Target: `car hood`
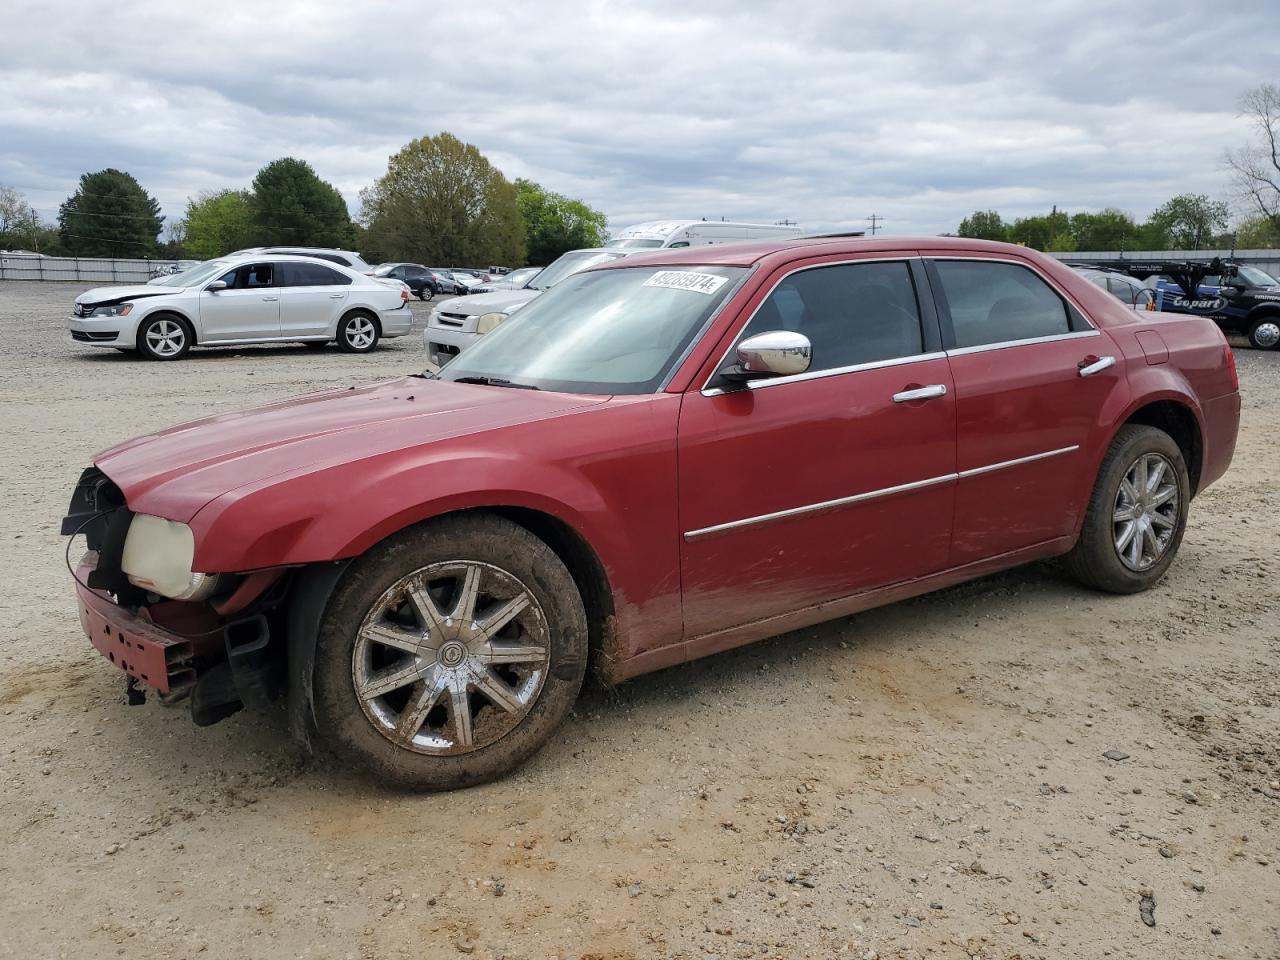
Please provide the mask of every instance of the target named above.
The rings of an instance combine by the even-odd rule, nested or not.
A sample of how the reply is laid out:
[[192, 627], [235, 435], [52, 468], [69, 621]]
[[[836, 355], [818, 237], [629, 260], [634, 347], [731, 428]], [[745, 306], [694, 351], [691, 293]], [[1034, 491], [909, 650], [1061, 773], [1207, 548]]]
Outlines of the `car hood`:
[[110, 286], [90, 289], [77, 296], [75, 302], [81, 304], [100, 306], [146, 297], [170, 295], [185, 288], [177, 288], [169, 286], [159, 287], [152, 285], [139, 285], [135, 286]]
[[454, 298], [441, 303], [438, 309], [442, 312], [468, 316], [485, 314], [491, 312], [507, 312], [514, 308], [522, 305], [537, 297], [542, 291], [530, 289], [518, 289], [479, 294]]
[[409, 377], [366, 385], [331, 389], [256, 408], [202, 419], [131, 440], [99, 453], [93, 461], [121, 490], [131, 510], [187, 522], [208, 502], [239, 487], [301, 472], [319, 472], [326, 468], [458, 436], [538, 420], [575, 408], [602, 402], [608, 398], [456, 383]]

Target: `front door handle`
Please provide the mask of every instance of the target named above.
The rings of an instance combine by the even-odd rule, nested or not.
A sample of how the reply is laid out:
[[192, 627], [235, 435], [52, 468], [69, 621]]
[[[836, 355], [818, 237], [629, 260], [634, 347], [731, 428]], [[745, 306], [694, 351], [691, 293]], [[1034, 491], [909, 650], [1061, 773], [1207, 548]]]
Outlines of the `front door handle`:
[[277, 296], [266, 296], [262, 298], [264, 302], [271, 302], [278, 301], [279, 297]]
[[1079, 366], [1078, 370], [1079, 376], [1084, 377], [1092, 376], [1105, 370], [1113, 366], [1116, 361], [1114, 356], [1095, 357], [1091, 356], [1084, 359]]
[[892, 398], [895, 403], [900, 403], [938, 398], [946, 395], [947, 387], [943, 384], [935, 384], [909, 389], [894, 394]]

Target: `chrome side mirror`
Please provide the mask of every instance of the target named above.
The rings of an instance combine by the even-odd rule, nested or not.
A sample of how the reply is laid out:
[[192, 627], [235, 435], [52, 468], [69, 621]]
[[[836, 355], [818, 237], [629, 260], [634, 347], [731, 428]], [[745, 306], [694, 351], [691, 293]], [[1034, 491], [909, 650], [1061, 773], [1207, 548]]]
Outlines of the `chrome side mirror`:
[[810, 366], [812, 352], [811, 343], [805, 335], [789, 331], [778, 330], [765, 332], [750, 337], [740, 342], [736, 350], [737, 363], [735, 369], [726, 372], [730, 379], [743, 381], [763, 376], [784, 376], [804, 373]]
[[215, 280], [205, 287], [206, 292], [218, 292], [227, 288], [227, 283], [222, 280]]

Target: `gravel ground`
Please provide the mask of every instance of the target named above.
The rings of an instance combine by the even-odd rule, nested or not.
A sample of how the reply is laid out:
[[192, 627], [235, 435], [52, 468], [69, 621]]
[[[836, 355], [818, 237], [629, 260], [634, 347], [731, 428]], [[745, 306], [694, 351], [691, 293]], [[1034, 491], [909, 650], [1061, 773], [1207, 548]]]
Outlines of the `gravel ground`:
[[1237, 349], [1246, 411], [1233, 470], [1196, 501], [1179, 561], [1157, 589], [1129, 599], [1086, 593], [1039, 564], [638, 679], [613, 691], [587, 690], [573, 719], [531, 764], [501, 783], [450, 795], [410, 796], [382, 790], [347, 771], [293, 757], [281, 713], [236, 716], [213, 728], [194, 729], [183, 706], [125, 707], [122, 676], [90, 648], [79, 630], [57, 525], [78, 473], [98, 448], [161, 426], [338, 382], [361, 381], [424, 367], [420, 336], [390, 342], [367, 358], [291, 346], [199, 351], [180, 364], [156, 364], [72, 344], [64, 321], [78, 285], [0, 283], [3, 520], [0, 563], [10, 587], [0, 597], [0, 902], [4, 902], [0, 957], [63, 957], [648, 958], [1280, 957], [1280, 600], [1277, 595], [1280, 356]]

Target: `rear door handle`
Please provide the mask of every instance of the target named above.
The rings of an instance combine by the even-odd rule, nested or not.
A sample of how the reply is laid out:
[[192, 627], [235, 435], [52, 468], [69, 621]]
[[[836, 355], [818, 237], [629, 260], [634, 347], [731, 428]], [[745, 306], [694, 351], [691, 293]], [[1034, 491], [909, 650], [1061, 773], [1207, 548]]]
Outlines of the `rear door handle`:
[[1078, 370], [1079, 376], [1084, 377], [1092, 376], [1105, 370], [1113, 366], [1116, 362], [1114, 356], [1105, 356], [1103, 357], [1086, 357], [1081, 363]]
[[948, 388], [943, 384], [934, 384], [916, 388], [908, 389], [894, 394], [892, 398], [895, 403], [899, 403], [932, 399], [945, 396]]
[[329, 295], [331, 299], [343, 299], [346, 295], [342, 293], [335, 293]]
[[279, 297], [277, 296], [267, 296], [262, 298], [264, 302], [269, 302], [278, 301]]

